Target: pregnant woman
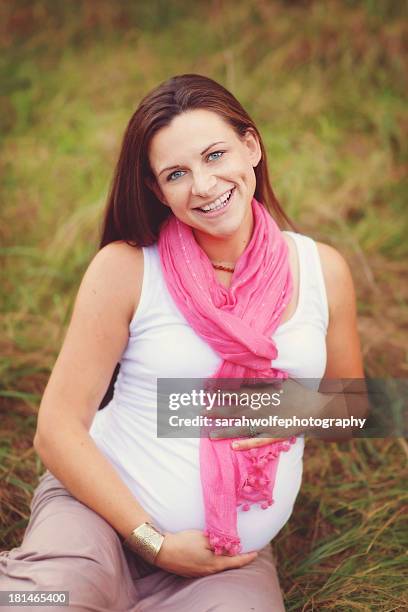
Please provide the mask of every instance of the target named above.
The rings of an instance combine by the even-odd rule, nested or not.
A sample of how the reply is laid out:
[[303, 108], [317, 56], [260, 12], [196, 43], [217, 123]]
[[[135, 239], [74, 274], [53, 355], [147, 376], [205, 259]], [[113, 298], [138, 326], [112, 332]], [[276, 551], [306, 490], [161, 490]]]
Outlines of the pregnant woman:
[[[282, 442], [250, 432], [221, 439], [157, 437], [157, 379], [249, 378], [315, 379], [363, 377], [352, 279], [345, 261], [334, 249], [286, 228], [291, 224], [274, 196], [268, 177], [266, 153], [258, 129], [234, 96], [219, 84], [201, 75], [180, 75], [161, 84], [143, 99], [127, 126], [104, 219], [100, 248], [82, 279], [67, 334], [42, 399], [34, 445], [47, 469], [33, 495], [30, 520], [21, 546], [0, 554], [0, 590], [69, 590], [70, 608], [83, 611], [276, 611], [285, 610], [269, 543], [289, 519], [301, 482], [304, 439], [301, 435]], [[118, 361], [121, 365], [110, 403], [98, 412]]]

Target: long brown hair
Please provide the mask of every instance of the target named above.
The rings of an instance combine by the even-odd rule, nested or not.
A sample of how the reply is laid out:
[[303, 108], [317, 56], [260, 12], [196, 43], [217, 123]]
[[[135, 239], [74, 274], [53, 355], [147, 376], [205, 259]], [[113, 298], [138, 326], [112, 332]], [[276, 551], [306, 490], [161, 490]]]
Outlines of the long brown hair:
[[[172, 77], [158, 86], [144, 97], [130, 120], [124, 135], [122, 145], [109, 196], [103, 221], [100, 245], [100, 249], [113, 241], [122, 240], [136, 246], [148, 246], [157, 241], [161, 223], [171, 214], [171, 210], [160, 202], [147, 185], [147, 180], [155, 181], [148, 159], [148, 148], [153, 135], [160, 129], [169, 125], [173, 118], [185, 111], [196, 109], [204, 109], [214, 111], [229, 123], [241, 138], [250, 127], [255, 132], [259, 140], [262, 156], [255, 170], [256, 180], [255, 198], [263, 203], [277, 222], [282, 228], [286, 226], [296, 229], [281, 207], [274, 194], [269, 178], [266, 153], [260, 134], [253, 121], [234, 96], [220, 84], [210, 78], [196, 74], [185, 74]], [[113, 395], [114, 385], [119, 369], [118, 363], [99, 409], [107, 405]]]
[[274, 194], [269, 178], [266, 152], [258, 129], [236, 98], [224, 87], [210, 78], [197, 74], [186, 74], [173, 77], [162, 83], [144, 97], [130, 120], [125, 133], [108, 200], [103, 221], [100, 244], [100, 248], [116, 240], [122, 240], [138, 246], [148, 246], [157, 241], [161, 224], [172, 211], [162, 204], [147, 185], [146, 180], [155, 180], [148, 158], [148, 148], [153, 135], [171, 122], [174, 117], [188, 110], [199, 109], [211, 110], [219, 115], [231, 125], [238, 135], [242, 137], [249, 128], [255, 132], [259, 140], [262, 153], [262, 158], [255, 169], [256, 183], [255, 198], [264, 204], [281, 228], [294, 226], [281, 207]]

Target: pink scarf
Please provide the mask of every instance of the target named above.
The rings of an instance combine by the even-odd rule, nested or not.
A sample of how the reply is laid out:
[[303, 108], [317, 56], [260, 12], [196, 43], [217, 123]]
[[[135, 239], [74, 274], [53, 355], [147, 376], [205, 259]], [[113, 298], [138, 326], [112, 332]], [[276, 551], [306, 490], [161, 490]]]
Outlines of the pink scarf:
[[[272, 362], [277, 356], [277, 349], [271, 338], [292, 295], [292, 280], [288, 258], [288, 248], [280, 230], [263, 205], [253, 198], [252, 207], [254, 226], [251, 240], [237, 262], [229, 290], [217, 281], [209, 258], [196, 241], [191, 227], [171, 215], [161, 229], [158, 246], [166, 283], [175, 303], [193, 329], [220, 355], [223, 361], [212, 378], [287, 378], [287, 373], [272, 367]], [[203, 436], [200, 441], [200, 470], [205, 510], [206, 528], [204, 532], [216, 554], [237, 554], [241, 549], [237, 528], [237, 507], [242, 506], [242, 510], [249, 510], [252, 504], [259, 503], [264, 510], [273, 503], [272, 495], [280, 452], [288, 450], [295, 437], [286, 442], [278, 442], [245, 451], [236, 451], [231, 448], [232, 438], [215, 440]]]

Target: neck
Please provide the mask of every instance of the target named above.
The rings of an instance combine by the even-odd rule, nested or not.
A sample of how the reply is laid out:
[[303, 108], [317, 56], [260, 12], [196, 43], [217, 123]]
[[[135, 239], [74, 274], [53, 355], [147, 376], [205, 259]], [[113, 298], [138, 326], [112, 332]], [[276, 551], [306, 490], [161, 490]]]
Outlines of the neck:
[[240, 231], [231, 236], [216, 237], [205, 233], [195, 229], [193, 230], [196, 241], [207, 255], [210, 261], [225, 262], [234, 265], [246, 248], [252, 236], [253, 224], [253, 219], [251, 214], [250, 223], [246, 223]]

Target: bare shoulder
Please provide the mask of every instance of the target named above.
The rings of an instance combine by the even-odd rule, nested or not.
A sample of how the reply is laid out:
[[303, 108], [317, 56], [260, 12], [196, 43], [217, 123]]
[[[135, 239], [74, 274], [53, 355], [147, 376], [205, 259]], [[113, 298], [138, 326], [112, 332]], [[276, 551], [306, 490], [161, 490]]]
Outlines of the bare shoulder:
[[353, 279], [349, 265], [343, 255], [333, 247], [324, 243], [316, 242], [321, 262], [324, 279], [329, 303], [329, 307], [332, 312], [338, 308], [343, 307], [348, 303], [354, 303], [355, 299]]
[[98, 260], [108, 264], [110, 268], [125, 265], [126, 267], [130, 265], [132, 269], [136, 263], [138, 267], [143, 260], [142, 247], [133, 246], [121, 240], [119, 240], [108, 244], [98, 251], [94, 257], [94, 261]]
[[125, 312], [128, 320], [130, 322], [140, 297], [143, 275], [143, 255], [142, 248], [130, 245], [123, 241], [115, 241], [105, 246], [97, 252], [91, 261], [86, 271], [81, 284], [81, 288], [85, 287], [94, 294], [104, 295], [108, 293], [113, 296], [118, 307]]

